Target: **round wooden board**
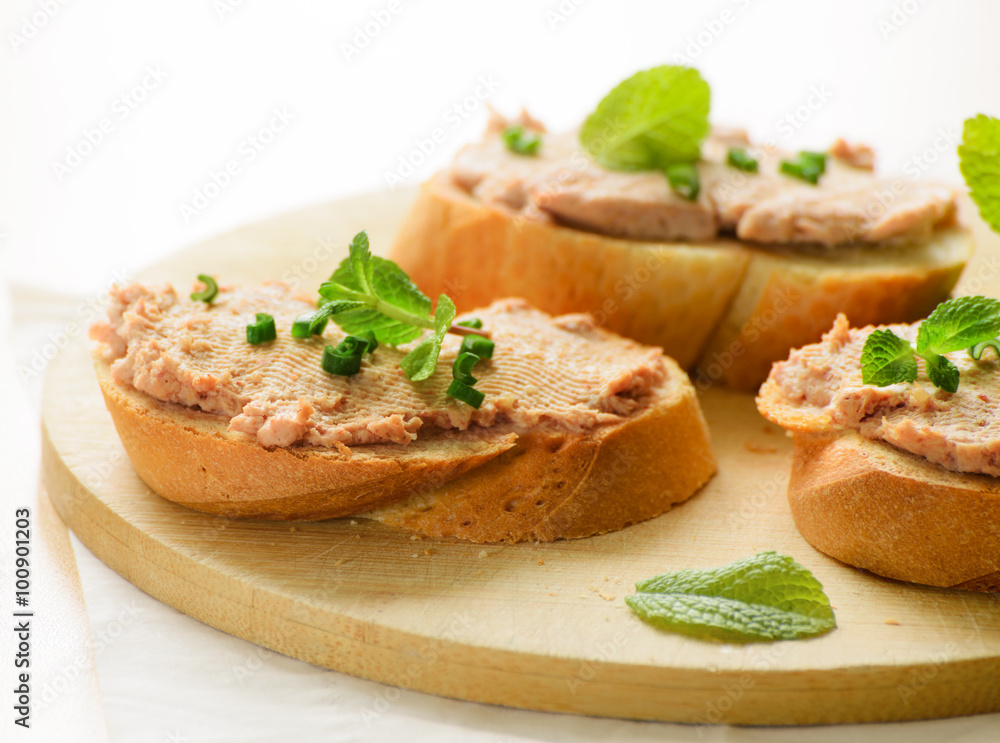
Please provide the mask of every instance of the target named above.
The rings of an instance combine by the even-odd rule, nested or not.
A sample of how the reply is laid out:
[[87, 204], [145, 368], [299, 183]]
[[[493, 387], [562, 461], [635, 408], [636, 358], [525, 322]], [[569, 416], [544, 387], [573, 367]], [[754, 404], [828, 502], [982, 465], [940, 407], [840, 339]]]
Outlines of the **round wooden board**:
[[[44, 394], [44, 477], [57, 509], [83, 542], [113, 569], [157, 599], [217, 628], [305, 661], [385, 683], [463, 699], [541, 710], [665, 721], [788, 725], [932, 718], [1000, 710], [1000, 597], [899, 584], [847, 567], [813, 550], [796, 532], [785, 501], [790, 446], [781, 432], [758, 416], [751, 396], [713, 389], [702, 396], [721, 472], [694, 499], [659, 518], [609, 535], [566, 542], [501, 546], [421, 539], [363, 519], [291, 524], [234, 521], [186, 510], [154, 495], [131, 470], [106, 411], [83, 342], [66, 349], [52, 364]], [[741, 646], [701, 642], [658, 631], [638, 621], [622, 602], [636, 580], [683, 567], [720, 565], [765, 549], [793, 555], [821, 580], [836, 610], [839, 629], [818, 639]], [[142, 279], [188, 286], [196, 272], [216, 273], [232, 284], [276, 277], [310, 290], [333, 269], [354, 232], [367, 227], [376, 250], [387, 248], [413, 193], [399, 192], [363, 196], [275, 217], [193, 247], [146, 271]]]

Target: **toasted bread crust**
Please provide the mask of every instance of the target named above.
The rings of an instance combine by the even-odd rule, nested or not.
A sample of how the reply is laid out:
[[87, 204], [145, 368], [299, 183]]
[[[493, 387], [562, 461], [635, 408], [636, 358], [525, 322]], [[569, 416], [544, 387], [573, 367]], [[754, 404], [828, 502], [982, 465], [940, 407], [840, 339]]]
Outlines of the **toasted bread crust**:
[[660, 346], [684, 368], [692, 367], [739, 286], [748, 256], [736, 241], [719, 241], [704, 245], [670, 244], [624, 240], [514, 217], [511, 213], [482, 203], [452, 184], [445, 172], [425, 183], [415, 204], [399, 232], [391, 256], [429, 296], [447, 292], [462, 312], [474, 309], [502, 296], [521, 296], [540, 309], [554, 315], [588, 310], [601, 326], [644, 343]]
[[839, 560], [883, 576], [933, 586], [1000, 592], [1000, 479], [982, 475], [953, 472], [881, 441], [865, 439], [854, 431], [828, 435], [794, 433], [794, 455], [788, 495], [793, 517], [802, 536], [819, 550]]
[[[585, 435], [538, 431], [520, 435], [500, 427], [469, 432], [425, 433], [409, 445], [373, 444], [342, 451], [313, 448], [263, 448], [251, 437], [226, 432], [226, 419], [155, 399], [113, 380], [105, 361], [95, 362], [105, 401], [130, 460], [140, 477], [157, 493], [186, 507], [230, 517], [281, 520], [316, 520], [368, 512], [401, 501], [391, 512], [375, 512], [371, 517], [428, 535], [455, 536], [479, 542], [491, 542], [580, 537], [615, 529], [659, 514], [694, 494], [716, 471], [707, 428], [690, 381], [677, 365], [667, 358], [668, 377], [649, 406], [619, 424], [604, 425]], [[514, 498], [522, 498], [525, 508], [504, 510]], [[436, 500], [433, 514], [423, 509], [431, 499]], [[606, 480], [608, 471], [613, 474], [613, 488]], [[489, 519], [498, 512], [508, 518]]]
[[162, 402], [111, 379], [107, 363], [98, 359], [95, 364], [104, 398], [126, 452], [139, 476], [158, 494], [187, 507], [228, 517], [279, 520], [316, 520], [360, 513], [408, 497], [419, 490], [430, 477], [442, 483], [514, 446], [517, 437], [507, 432], [476, 439], [455, 436], [425, 437], [410, 445], [376, 444], [351, 450], [263, 448], [251, 437], [226, 432], [226, 419], [170, 403]]
[[587, 436], [541, 433], [522, 436], [517, 445], [486, 464], [448, 482], [432, 493], [382, 509], [366, 516], [431, 536], [460, 538], [478, 542], [511, 542], [581, 537], [615, 530], [660, 514], [690, 497], [713, 475], [717, 467], [710, 446], [708, 430], [692, 385], [676, 364], [670, 363], [670, 376], [676, 382], [662, 391], [658, 400], [626, 425], [602, 428]]
[[909, 322], [924, 316], [949, 294], [972, 251], [971, 233], [960, 226], [939, 231], [928, 245], [836, 249], [811, 253], [808, 249], [766, 248], [732, 239], [695, 244], [646, 242], [614, 238], [523, 218], [481, 202], [453, 184], [447, 173], [439, 173], [426, 182], [390, 254], [428, 294], [448, 293], [463, 312], [502, 296], [519, 295], [551, 314], [589, 310], [604, 327], [644, 343], [660, 346], [686, 369], [692, 369], [699, 389], [717, 382], [752, 392], [764, 381], [772, 363], [786, 357], [790, 348], [817, 341], [840, 311], [848, 311], [854, 324]]

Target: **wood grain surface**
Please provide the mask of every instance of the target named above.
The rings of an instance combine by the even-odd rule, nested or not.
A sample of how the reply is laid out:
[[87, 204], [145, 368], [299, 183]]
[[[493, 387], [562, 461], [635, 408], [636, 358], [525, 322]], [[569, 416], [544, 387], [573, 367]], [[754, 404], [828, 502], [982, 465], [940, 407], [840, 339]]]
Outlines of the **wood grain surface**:
[[[296, 524], [242, 522], [193, 512], [159, 498], [140, 481], [128, 464], [102, 401], [84, 343], [61, 353], [49, 373], [44, 396], [44, 470], [47, 487], [62, 517], [97, 556], [147, 593], [212, 626], [304, 661], [387, 683], [452, 697], [518, 707], [603, 716], [703, 723], [805, 724], [933, 718], [1000, 710], [1000, 597], [894, 583], [846, 566], [815, 551], [797, 534], [785, 500], [790, 451], [789, 439], [758, 415], [751, 396], [711, 388], [701, 398], [720, 463], [720, 473], [692, 500], [660, 518], [601, 537], [555, 543], [496, 546], [421, 539], [360, 518]], [[635, 619], [622, 600], [637, 580], [681, 567], [721, 565], [766, 549], [793, 555], [821, 580], [836, 610], [838, 629], [818, 639], [742, 646], [701, 642], [657, 631]], [[357, 197], [272, 218], [186, 250], [143, 273], [145, 281], [171, 281], [185, 289], [198, 272], [216, 273], [225, 284], [281, 277], [308, 292], [330, 273], [357, 229], [368, 228], [376, 250], [386, 250], [413, 194], [400, 192]], [[973, 291], [990, 291], [1000, 273], [988, 260], [972, 266]]]

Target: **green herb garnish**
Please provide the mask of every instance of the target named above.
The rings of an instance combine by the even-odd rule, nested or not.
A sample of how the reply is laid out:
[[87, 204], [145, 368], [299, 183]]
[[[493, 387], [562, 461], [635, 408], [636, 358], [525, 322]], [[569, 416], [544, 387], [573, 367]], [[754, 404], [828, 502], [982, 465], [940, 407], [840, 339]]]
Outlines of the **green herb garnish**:
[[453, 378], [469, 386], [475, 385], [477, 380], [471, 373], [473, 368], [478, 361], [480, 361], [480, 357], [472, 353], [465, 352], [458, 355], [453, 365]]
[[610, 169], [631, 171], [652, 169], [664, 171], [673, 164], [692, 163], [699, 159], [701, 143], [709, 131], [710, 88], [696, 69], [682, 66], [661, 66], [637, 73], [619, 84], [599, 103], [596, 109], [587, 119], [580, 132], [580, 144], [598, 163]]
[[1000, 341], [994, 339], [992, 340], [984, 341], [973, 346], [968, 349], [968, 353], [971, 358], [975, 360], [981, 360], [983, 354], [987, 348], [992, 348], [997, 357], [1000, 358]]
[[353, 353], [341, 349], [341, 347], [326, 346], [322, 357], [321, 366], [328, 373], [341, 376], [351, 376], [360, 372], [362, 353]]
[[501, 137], [508, 150], [516, 154], [526, 156], [532, 156], [536, 155], [541, 145], [541, 138], [539, 134], [527, 131], [523, 125], [515, 124], [505, 128], [501, 134]]
[[190, 299], [194, 301], [202, 301], [210, 304], [215, 298], [219, 291], [217, 283], [212, 277], [205, 274], [198, 274], [197, 279], [205, 285], [205, 289], [199, 292], [195, 292], [190, 295]]
[[471, 353], [477, 356], [481, 359], [492, 359], [495, 346], [494, 342], [484, 337], [477, 335], [466, 335], [462, 340], [459, 353]]
[[667, 167], [666, 174], [671, 188], [683, 198], [692, 201], [696, 200], [700, 190], [700, 178], [697, 168], [691, 163], [682, 163]]
[[274, 318], [270, 315], [265, 313], [256, 313], [256, 322], [246, 326], [246, 339], [249, 344], [256, 345], [275, 340], [277, 336]]
[[450, 299], [445, 295], [441, 295], [434, 316], [435, 326], [432, 334], [418, 345], [400, 362], [400, 366], [409, 379], [416, 381], [426, 380], [435, 372], [443, 340], [450, 328], [456, 313], [456, 308]]
[[900, 382], [914, 382], [917, 376], [917, 357], [923, 359], [927, 374], [934, 385], [951, 393], [957, 392], [959, 384], [958, 368], [943, 354], [965, 349], [977, 360], [986, 346], [997, 348], [996, 338], [1000, 330], [1000, 301], [982, 296], [967, 296], [948, 300], [939, 305], [919, 327], [916, 347], [887, 329], [873, 331], [867, 338], [861, 354], [862, 382], [880, 387]]
[[780, 172], [800, 179], [815, 185], [826, 170], [827, 157], [825, 153], [806, 151], [801, 151], [797, 160], [792, 161], [782, 160], [779, 167]]
[[473, 329], [481, 329], [483, 326], [482, 320], [478, 318], [469, 318], [471, 319], [456, 323], [456, 325]]
[[636, 594], [626, 597], [625, 602], [640, 618], [656, 627], [697, 638], [739, 643], [758, 641], [792, 640], [823, 634], [837, 627], [833, 611], [821, 585], [809, 571], [790, 557], [771, 552], [762, 552], [754, 557], [738, 561], [723, 567], [703, 569], [687, 569], [662, 575], [637, 583]]
[[728, 165], [745, 172], [758, 173], [759, 165], [758, 161], [749, 155], [744, 148], [732, 147], [728, 149], [727, 160]]
[[361, 336], [347, 335], [336, 347], [330, 346], [325, 347], [321, 363], [322, 368], [330, 374], [350, 376], [359, 372], [363, 355], [374, 351], [377, 347], [377, 343], [369, 332]]
[[1000, 120], [981, 114], [965, 121], [963, 131], [963, 140], [958, 149], [960, 169], [983, 219], [995, 231], [1000, 232]]
[[480, 408], [485, 398], [485, 394], [462, 382], [457, 379], [453, 379], [446, 391], [447, 395], [466, 403], [476, 409]]
[[328, 318], [323, 318], [314, 325], [313, 320], [313, 313], [307, 313], [298, 316], [293, 323], [291, 330], [291, 335], [296, 338], [304, 339], [316, 335], [321, 335], [325, 329]]
[[325, 302], [313, 315], [311, 325], [314, 330], [325, 318], [330, 318], [347, 333], [357, 335], [370, 331], [377, 343], [395, 346], [415, 340], [428, 328], [434, 332], [401, 361], [400, 366], [412, 381], [422, 381], [435, 371], [443, 337], [449, 330], [455, 315], [455, 306], [443, 293], [439, 298], [436, 312], [431, 313], [431, 301], [412, 282], [404, 271], [394, 262], [371, 254], [367, 234], [361, 231], [352, 241], [349, 253], [328, 280], [322, 284], [319, 291]]

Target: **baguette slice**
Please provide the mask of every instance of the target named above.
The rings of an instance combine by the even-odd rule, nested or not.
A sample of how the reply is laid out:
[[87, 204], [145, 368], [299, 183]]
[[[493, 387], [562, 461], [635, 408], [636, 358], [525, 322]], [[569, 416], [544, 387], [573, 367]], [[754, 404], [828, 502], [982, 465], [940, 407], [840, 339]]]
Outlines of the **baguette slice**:
[[95, 365], [104, 400], [131, 463], [142, 480], [159, 495], [190, 508], [227, 517], [308, 521], [351, 515], [382, 506], [420, 491], [430, 479], [442, 483], [501, 454], [516, 445], [517, 435], [494, 429], [459, 434], [452, 432], [423, 436], [408, 445], [371, 444], [348, 451], [318, 447], [265, 448], [249, 437], [227, 433], [228, 418], [157, 399], [112, 379], [108, 363], [95, 357]]
[[483, 203], [454, 184], [446, 171], [426, 181], [394, 245], [391, 256], [431, 295], [445, 291], [463, 311], [509, 295], [523, 296], [544, 311], [554, 314], [587, 310], [606, 328], [647, 344], [659, 346], [692, 373], [698, 389], [720, 382], [744, 391], [755, 391], [766, 377], [772, 363], [787, 356], [789, 349], [817, 341], [839, 312], [848, 308], [855, 322], [877, 324], [913, 321], [925, 316], [950, 293], [972, 251], [971, 232], [959, 226], [936, 231], [928, 243], [825, 249], [767, 247], [725, 238], [702, 243], [668, 243], [620, 239], [519, 217], [504, 209]]
[[805, 539], [817, 549], [841, 561], [887, 577], [928, 585], [979, 591], [1000, 591], [1000, 478], [950, 471], [914, 454], [896, 448], [880, 440], [869, 440], [852, 431], [831, 435], [795, 433], [793, 461], [788, 495], [794, 522]]
[[95, 364], [106, 403], [129, 458], [140, 477], [159, 495], [190, 508], [229, 517], [281, 520], [315, 520], [356, 514], [431, 536], [454, 536], [478, 542], [508, 542], [582, 537], [613, 530], [659, 515], [693, 495], [716, 471], [708, 432], [695, 392], [684, 371], [667, 358], [667, 378], [648, 405], [620, 423], [602, 425], [582, 435], [540, 429], [520, 434], [504, 426], [434, 434], [425, 431], [409, 445], [379, 444], [356, 446], [348, 452], [314, 447], [265, 448], [246, 437], [227, 433], [228, 419], [153, 398], [111, 378], [107, 363], [97, 358]]

